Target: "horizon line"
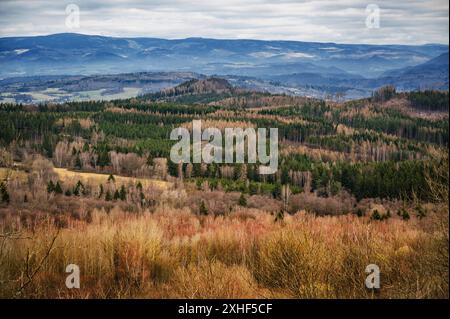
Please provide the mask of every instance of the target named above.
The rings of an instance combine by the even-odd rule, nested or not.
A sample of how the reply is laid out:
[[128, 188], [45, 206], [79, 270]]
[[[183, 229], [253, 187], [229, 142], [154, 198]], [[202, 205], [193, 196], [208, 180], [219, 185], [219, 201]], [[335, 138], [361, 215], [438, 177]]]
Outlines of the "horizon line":
[[87, 36], [124, 39], [157, 39], [171, 41], [175, 41], [193, 39], [213, 40], [232, 41], [249, 41], [272, 42], [297, 42], [310, 43], [325, 44], [348, 45], [356, 45], [379, 46], [421, 46], [438, 45], [449, 46], [449, 43], [430, 42], [418, 44], [406, 44], [402, 43], [394, 44], [379, 43], [375, 44], [367, 43], [343, 42], [315, 41], [293, 40], [286, 39], [286, 40], [263, 39], [241, 38], [222, 38], [206, 37], [198, 36], [175, 38], [154, 37], [150, 36], [122, 36], [110, 35], [92, 34], [72, 32], [62, 32], [58, 33], [43, 34], [31, 35], [20, 35], [4, 36], [0, 36], [0, 39], [17, 38], [45, 37], [59, 35], [72, 35]]

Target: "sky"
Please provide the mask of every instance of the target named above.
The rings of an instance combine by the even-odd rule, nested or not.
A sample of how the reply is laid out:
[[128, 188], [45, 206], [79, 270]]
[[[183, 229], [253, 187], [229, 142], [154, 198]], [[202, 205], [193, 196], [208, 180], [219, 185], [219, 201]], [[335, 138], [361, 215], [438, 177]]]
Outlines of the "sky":
[[152, 0], [145, 1], [131, 0], [100, 0], [96, 1], [76, 0], [0, 0], [0, 37], [42, 35], [68, 32], [125, 37], [154, 37], [171, 39], [193, 37], [236, 39], [294, 40], [301, 41], [379, 44], [413, 44], [436, 43], [449, 44], [449, 0], [402, 0], [398, 1], [382, 0], [378, 1], [346, 0], [318, 0], [312, 1], [290, 0]]

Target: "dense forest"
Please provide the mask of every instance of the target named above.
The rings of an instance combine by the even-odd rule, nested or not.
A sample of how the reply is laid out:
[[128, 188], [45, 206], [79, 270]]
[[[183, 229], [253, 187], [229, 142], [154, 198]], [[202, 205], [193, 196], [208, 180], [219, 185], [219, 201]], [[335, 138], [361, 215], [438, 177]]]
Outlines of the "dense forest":
[[[171, 90], [126, 100], [81, 102], [36, 105], [0, 104], [0, 297], [13, 298], [275, 298], [448, 298], [448, 92], [423, 92], [397, 93], [393, 87], [381, 88], [370, 98], [339, 103], [309, 98], [234, 90], [225, 82], [215, 79], [201, 83], [191, 81]], [[202, 119], [202, 128], [215, 127], [223, 133], [226, 128], [278, 128], [279, 148], [278, 170], [270, 175], [259, 175], [258, 163], [173, 163], [169, 157], [175, 141], [170, 139], [172, 128], [183, 127], [192, 133], [192, 120]], [[374, 292], [364, 287], [366, 264], [377, 264], [382, 270], [382, 288]], [[67, 264], [79, 264], [82, 277], [82, 289], [68, 289], [65, 285]]]
[[[163, 175], [194, 180], [208, 180], [213, 187], [219, 183], [227, 189], [250, 193], [265, 192], [279, 198], [281, 185], [289, 185], [294, 194], [305, 191], [331, 196], [345, 190], [358, 199], [371, 198], [405, 199], [415, 197], [428, 200], [429, 196], [425, 180], [429, 160], [433, 160], [432, 154], [448, 147], [448, 117], [433, 119], [412, 116], [398, 109], [386, 107], [385, 102], [406, 95], [389, 88], [376, 92], [371, 99], [359, 100], [339, 104], [313, 99], [290, 99], [294, 103], [249, 108], [242, 102], [247, 98], [254, 104], [259, 97], [261, 105], [267, 99], [277, 100], [275, 95], [239, 93], [241, 104], [221, 106], [223, 92], [209, 93], [211, 101], [207, 104], [198, 101], [195, 94], [184, 86], [169, 92], [171, 101], [161, 101], [163, 94], [154, 94], [145, 98], [100, 102], [74, 102], [65, 104], [21, 105], [0, 104], [0, 143], [3, 149], [10, 151], [15, 162], [23, 162], [25, 154], [39, 153], [52, 160], [56, 167], [139, 176], [154, 176], [154, 159], [166, 158]], [[221, 129], [237, 123], [252, 127], [278, 127], [282, 154], [278, 173], [266, 176], [257, 174], [257, 164], [190, 164], [176, 165], [168, 159], [171, 146], [169, 135], [173, 128], [189, 124], [194, 119], [201, 119]], [[448, 110], [448, 93], [425, 91], [408, 93], [406, 97], [411, 103], [410, 108], [424, 110]], [[180, 92], [187, 92], [189, 104], [171, 99]], [[135, 160], [119, 161], [121, 157], [135, 158]], [[199, 98], [203, 101], [203, 88]], [[224, 90], [229, 87], [222, 83]]]

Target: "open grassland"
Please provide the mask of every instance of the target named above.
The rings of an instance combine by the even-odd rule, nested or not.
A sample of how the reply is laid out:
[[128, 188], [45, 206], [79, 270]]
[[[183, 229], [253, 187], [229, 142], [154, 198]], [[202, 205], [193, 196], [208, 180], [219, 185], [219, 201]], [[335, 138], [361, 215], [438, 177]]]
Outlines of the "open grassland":
[[[106, 184], [110, 175], [108, 174], [80, 172], [76, 171], [72, 171], [64, 168], [54, 168], [54, 170], [58, 175], [61, 180], [78, 179], [85, 182], [89, 182], [99, 184]], [[114, 175], [114, 179], [119, 185], [132, 183], [133, 184], [140, 182], [144, 187], [153, 186], [163, 189], [166, 189], [170, 183], [165, 181], [155, 179], [145, 178], [137, 178], [121, 176]]]
[[[53, 168], [54, 172], [57, 174], [59, 179], [63, 181], [68, 181], [79, 180], [83, 182], [88, 182], [93, 185], [106, 184], [110, 175], [108, 174], [85, 172], [73, 171], [68, 169], [62, 168]], [[141, 183], [143, 187], [155, 187], [159, 188], [163, 190], [167, 189], [172, 183], [161, 180], [148, 178], [138, 178], [114, 175], [114, 179], [118, 185], [122, 185]], [[27, 176], [26, 172], [19, 170], [9, 169], [0, 167], [0, 180], [4, 180], [7, 175], [12, 179], [17, 178], [20, 180], [26, 180]]]
[[3, 180], [7, 178], [18, 178], [18, 179], [23, 181], [24, 180], [28, 177], [27, 176], [26, 172], [18, 170], [11, 169], [2, 167], [0, 167], [0, 180]]
[[[160, 207], [153, 213], [128, 214], [116, 207], [108, 213], [101, 209], [94, 209], [89, 223], [73, 221], [69, 227], [57, 230], [50, 217], [32, 230], [14, 225], [13, 220], [2, 224], [1, 246], [0, 255], [0, 297], [39, 298], [243, 298], [448, 298], [448, 218], [437, 214], [422, 220], [417, 219], [406, 222], [395, 218], [380, 222], [354, 216], [315, 217], [301, 212], [276, 222], [274, 216], [259, 210], [237, 209], [225, 216], [197, 216], [187, 210]], [[377, 264], [381, 271], [381, 289], [375, 293], [364, 287], [365, 269], [368, 264]], [[81, 289], [67, 289], [65, 267], [70, 264], [79, 265], [81, 274]]]

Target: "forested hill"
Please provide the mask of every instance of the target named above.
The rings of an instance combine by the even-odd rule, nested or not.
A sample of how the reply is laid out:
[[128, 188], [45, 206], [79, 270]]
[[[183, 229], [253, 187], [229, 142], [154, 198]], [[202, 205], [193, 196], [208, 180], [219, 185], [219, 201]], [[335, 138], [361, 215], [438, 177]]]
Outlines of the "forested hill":
[[194, 79], [187, 81], [172, 88], [168, 88], [156, 93], [142, 96], [141, 99], [156, 99], [160, 98], [169, 99], [175, 99], [187, 95], [191, 95], [198, 96], [210, 94], [227, 94], [229, 95], [243, 91], [233, 87], [226, 79], [215, 77], [211, 77], [204, 79]]
[[[187, 94], [173, 100], [130, 99], [105, 102], [83, 102], [26, 106], [0, 103], [0, 146], [13, 152], [15, 161], [25, 161], [29, 154], [40, 153], [53, 160], [57, 166], [86, 170], [135, 176], [156, 174], [152, 168], [154, 159], [165, 158], [164, 166], [158, 162], [157, 166], [170, 176], [207, 180], [214, 185], [220, 183], [224, 189], [278, 196], [281, 185], [288, 184], [295, 193], [307, 189], [322, 197], [333, 196], [344, 190], [359, 200], [366, 198], [411, 198], [416, 195], [423, 199], [429, 196], [425, 180], [427, 164], [434, 159], [434, 154], [446, 151], [449, 142], [448, 119], [448, 92], [436, 92], [396, 93], [393, 88], [388, 87], [375, 93], [372, 98], [341, 103], [262, 93], [223, 94], [234, 90], [224, 81], [214, 79], [203, 81], [191, 81], [180, 86], [176, 93], [196, 91], [211, 92], [218, 88], [223, 93]], [[168, 160], [173, 142], [168, 138], [172, 129], [181, 126], [189, 126], [193, 119], [201, 119], [214, 127], [278, 127], [281, 157], [277, 174], [264, 176], [258, 174], [256, 164], [236, 165], [213, 164], [176, 166]]]
[[232, 93], [234, 90], [231, 84], [227, 80], [220, 78], [216, 77], [212, 77], [207, 79], [202, 80], [194, 79], [179, 85], [172, 89], [168, 89], [164, 90], [170, 95], [172, 91], [174, 95], [181, 94], [194, 94], [217, 93]]

